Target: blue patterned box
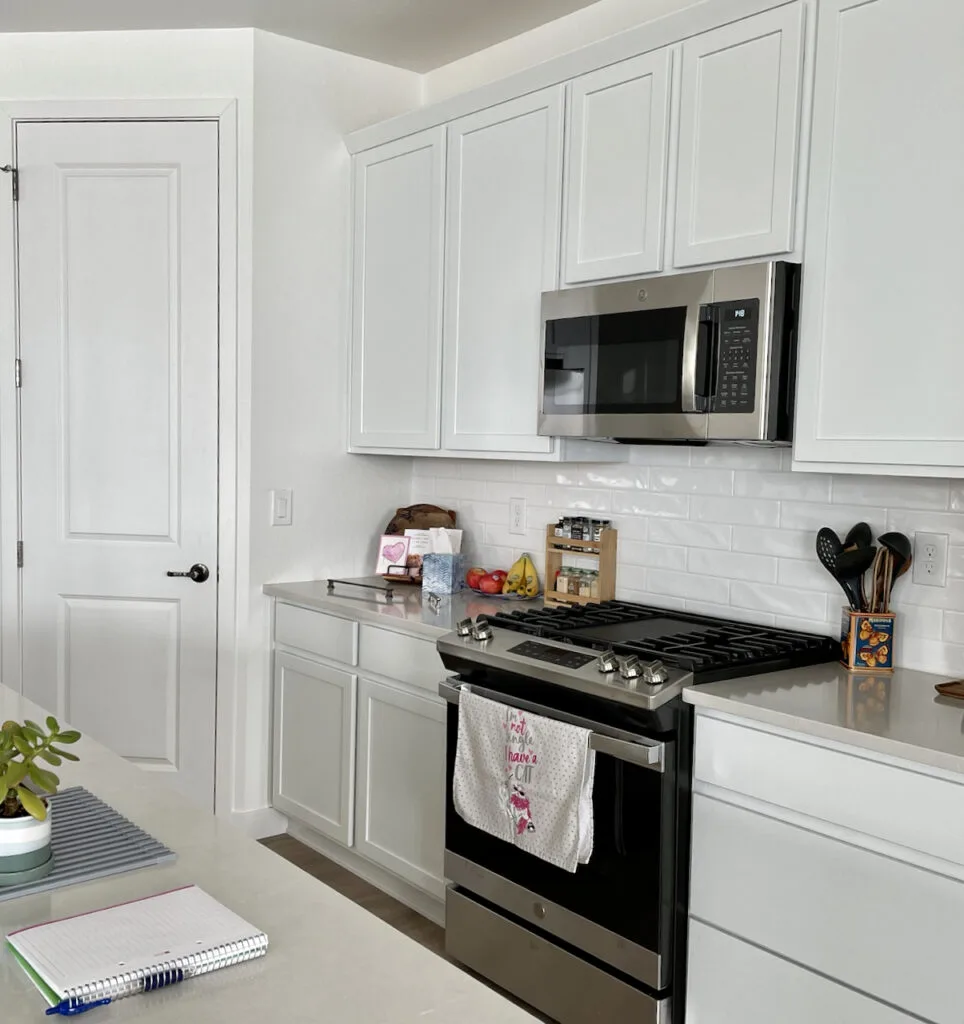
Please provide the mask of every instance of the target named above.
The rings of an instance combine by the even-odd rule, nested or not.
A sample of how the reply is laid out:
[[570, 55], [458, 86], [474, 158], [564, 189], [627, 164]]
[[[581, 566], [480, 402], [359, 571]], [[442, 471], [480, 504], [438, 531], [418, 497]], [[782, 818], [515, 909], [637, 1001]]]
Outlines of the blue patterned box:
[[852, 611], [849, 607], [842, 610], [841, 627], [842, 663], [851, 671], [879, 671], [888, 672], [893, 670], [893, 656], [895, 613], [872, 614]]
[[463, 556], [459, 554], [448, 554], [428, 553], [423, 556], [422, 563], [422, 582], [423, 590], [432, 593], [446, 595], [456, 593], [463, 588]]

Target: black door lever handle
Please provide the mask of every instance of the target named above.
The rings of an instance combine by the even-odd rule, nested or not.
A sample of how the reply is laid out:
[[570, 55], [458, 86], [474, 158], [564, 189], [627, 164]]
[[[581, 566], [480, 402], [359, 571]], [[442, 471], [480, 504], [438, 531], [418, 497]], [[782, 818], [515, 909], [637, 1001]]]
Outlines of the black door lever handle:
[[208, 580], [210, 572], [207, 566], [201, 563], [196, 563], [187, 571], [176, 571], [170, 570], [165, 574], [169, 577], [184, 577], [192, 579], [196, 583], [202, 583]]

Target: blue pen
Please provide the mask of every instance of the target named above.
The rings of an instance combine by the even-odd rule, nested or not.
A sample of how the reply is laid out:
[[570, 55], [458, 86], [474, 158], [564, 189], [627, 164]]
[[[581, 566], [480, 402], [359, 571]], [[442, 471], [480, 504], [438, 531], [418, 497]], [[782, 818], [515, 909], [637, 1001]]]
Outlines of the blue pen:
[[46, 1015], [62, 1015], [67, 1016], [83, 1013], [95, 1007], [106, 1005], [111, 1002], [111, 998], [104, 998], [91, 1002], [81, 1002], [74, 999], [65, 999], [55, 1006], [50, 1007], [45, 1011]]

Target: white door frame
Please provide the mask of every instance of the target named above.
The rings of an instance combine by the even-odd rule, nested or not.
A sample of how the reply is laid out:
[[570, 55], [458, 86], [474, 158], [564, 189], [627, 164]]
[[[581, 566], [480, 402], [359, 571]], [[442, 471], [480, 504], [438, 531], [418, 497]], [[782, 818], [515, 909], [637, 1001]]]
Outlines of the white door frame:
[[[237, 559], [239, 527], [242, 531], [248, 518], [239, 504], [239, 442], [243, 441], [238, 422], [243, 367], [239, 367], [239, 322], [238, 289], [239, 252], [238, 107], [236, 99], [214, 99], [47, 101], [0, 102], [0, 165], [15, 164], [15, 131], [17, 122], [55, 120], [212, 120], [218, 123], [219, 153], [219, 373], [217, 651], [215, 766], [215, 811], [227, 815], [233, 810], [235, 730], [239, 664], [237, 645], [240, 594]], [[14, 207], [9, 175], [0, 174], [0, 667], [0, 682], [22, 693], [20, 637], [21, 602], [20, 583], [15, 554], [19, 532], [20, 486], [18, 462], [18, 419], [14, 367], [17, 354], [16, 245]]]

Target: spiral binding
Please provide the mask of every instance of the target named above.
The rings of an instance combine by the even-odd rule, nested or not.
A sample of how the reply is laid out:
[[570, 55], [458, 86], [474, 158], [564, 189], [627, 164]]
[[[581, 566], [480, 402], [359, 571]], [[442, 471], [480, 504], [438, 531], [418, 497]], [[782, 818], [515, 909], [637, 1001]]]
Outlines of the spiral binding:
[[116, 1000], [143, 992], [153, 991], [224, 967], [230, 966], [265, 955], [268, 945], [268, 937], [262, 934], [161, 963], [150, 968], [122, 973], [101, 981], [71, 988], [64, 993], [64, 1000], [69, 1002], [72, 1007], [102, 999]]

